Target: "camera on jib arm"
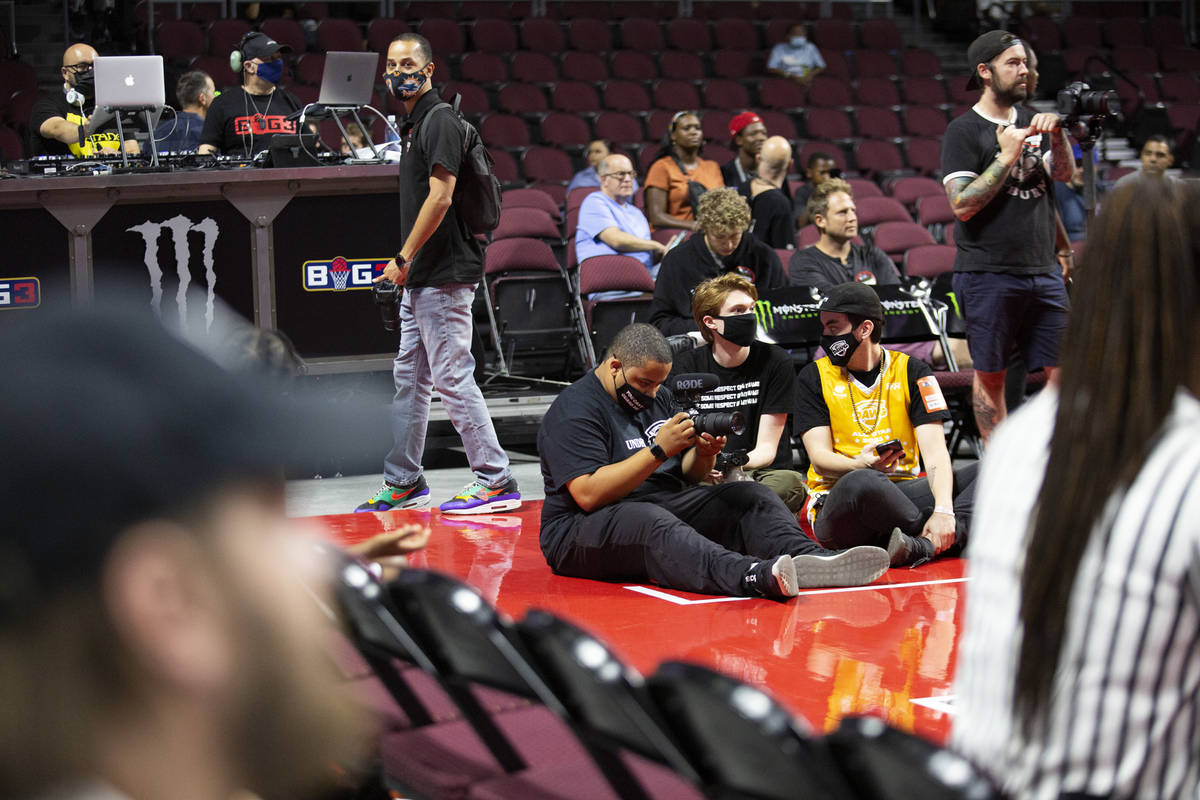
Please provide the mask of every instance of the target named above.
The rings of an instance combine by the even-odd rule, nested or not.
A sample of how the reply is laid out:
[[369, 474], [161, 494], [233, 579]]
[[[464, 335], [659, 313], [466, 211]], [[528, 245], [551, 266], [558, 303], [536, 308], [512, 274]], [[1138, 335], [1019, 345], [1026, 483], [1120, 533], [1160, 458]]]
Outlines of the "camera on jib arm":
[[[696, 434], [708, 433], [715, 437], [743, 433], [746, 428], [745, 416], [740, 412], [703, 412], [698, 409], [699, 400], [702, 395], [720, 386], [720, 378], [710, 373], [691, 373], [675, 376], [670, 387], [679, 408], [687, 414], [693, 423]], [[719, 453], [716, 468], [723, 472], [740, 469], [747, 459], [744, 450]]]

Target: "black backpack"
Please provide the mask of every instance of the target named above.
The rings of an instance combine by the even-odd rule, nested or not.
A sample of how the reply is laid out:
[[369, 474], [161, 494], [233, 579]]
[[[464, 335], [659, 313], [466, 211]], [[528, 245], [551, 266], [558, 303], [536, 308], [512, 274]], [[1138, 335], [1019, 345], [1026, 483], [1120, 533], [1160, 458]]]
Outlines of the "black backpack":
[[453, 105], [442, 101], [429, 110], [430, 114], [444, 107], [450, 109], [457, 117], [463, 128], [463, 160], [456, 183], [452, 201], [458, 215], [472, 234], [488, 235], [499, 225], [501, 206], [501, 186], [493, 171], [494, 161], [485, 147], [476, 128], [464, 118], [459, 110], [460, 96], [456, 94]]

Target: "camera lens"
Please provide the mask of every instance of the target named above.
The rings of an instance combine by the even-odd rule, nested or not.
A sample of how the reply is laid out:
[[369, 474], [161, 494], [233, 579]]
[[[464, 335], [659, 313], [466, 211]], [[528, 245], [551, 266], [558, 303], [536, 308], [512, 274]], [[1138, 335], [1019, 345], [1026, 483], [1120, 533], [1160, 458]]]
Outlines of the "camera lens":
[[696, 434], [708, 433], [714, 436], [724, 436], [743, 433], [745, 429], [745, 416], [740, 412], [725, 413], [715, 412], [696, 414], [693, 418]]

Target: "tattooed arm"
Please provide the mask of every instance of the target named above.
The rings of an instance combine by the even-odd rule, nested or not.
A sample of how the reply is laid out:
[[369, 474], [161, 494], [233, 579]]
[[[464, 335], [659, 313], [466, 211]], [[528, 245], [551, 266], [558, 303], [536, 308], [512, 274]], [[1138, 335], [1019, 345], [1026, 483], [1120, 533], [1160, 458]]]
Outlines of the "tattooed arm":
[[1051, 147], [1047, 163], [1047, 168], [1052, 180], [1063, 182], [1069, 181], [1073, 171], [1074, 157], [1065, 129], [1059, 127], [1059, 119], [1057, 114], [1048, 112], [1035, 115], [1031, 121], [1030, 128], [1031, 132], [1041, 132], [1050, 137]]
[[1002, 150], [979, 176], [972, 179], [965, 177], [953, 179], [946, 186], [947, 195], [956, 217], [964, 221], [969, 220], [990, 202], [999, 192], [1012, 168], [1020, 157], [1022, 144], [1029, 133], [1030, 129], [998, 125], [996, 136]]

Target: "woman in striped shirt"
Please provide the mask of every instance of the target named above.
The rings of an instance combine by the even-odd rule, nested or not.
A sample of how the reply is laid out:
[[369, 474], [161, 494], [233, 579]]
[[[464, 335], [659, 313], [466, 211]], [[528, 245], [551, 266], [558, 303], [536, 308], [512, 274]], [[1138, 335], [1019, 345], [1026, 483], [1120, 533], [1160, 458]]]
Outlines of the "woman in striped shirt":
[[1200, 425], [1197, 310], [1200, 256], [1200, 189], [1138, 182], [1111, 195], [1089, 237], [1086, 265], [1078, 277], [1062, 361], [1061, 386], [1048, 388], [1010, 418], [993, 440], [985, 456], [977, 495], [966, 626], [955, 683], [958, 712], [952, 744], [991, 774], [1012, 798], [1122, 798], [1197, 797], [1200, 784]]

